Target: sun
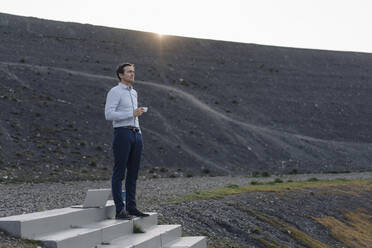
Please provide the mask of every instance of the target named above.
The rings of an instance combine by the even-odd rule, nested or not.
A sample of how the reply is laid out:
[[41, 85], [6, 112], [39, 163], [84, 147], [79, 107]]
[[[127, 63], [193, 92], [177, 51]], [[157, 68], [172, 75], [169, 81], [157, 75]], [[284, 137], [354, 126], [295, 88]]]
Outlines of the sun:
[[165, 33], [163, 32], [156, 31], [155, 33], [158, 38], [161, 39], [165, 36]]
[[157, 25], [154, 29], [153, 27], [153, 31], [159, 39], [160, 39], [164, 38], [168, 33], [169, 35], [169, 27], [167, 28], [166, 26], [162, 25]]

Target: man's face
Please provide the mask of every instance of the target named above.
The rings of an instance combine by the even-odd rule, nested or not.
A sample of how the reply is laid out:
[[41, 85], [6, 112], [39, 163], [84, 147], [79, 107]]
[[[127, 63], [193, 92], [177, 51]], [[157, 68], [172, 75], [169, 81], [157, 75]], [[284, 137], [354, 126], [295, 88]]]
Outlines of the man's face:
[[134, 66], [127, 66], [125, 67], [124, 68], [124, 72], [123, 74], [119, 74], [120, 78], [121, 76], [122, 81], [124, 81], [131, 84], [134, 82], [135, 70]]

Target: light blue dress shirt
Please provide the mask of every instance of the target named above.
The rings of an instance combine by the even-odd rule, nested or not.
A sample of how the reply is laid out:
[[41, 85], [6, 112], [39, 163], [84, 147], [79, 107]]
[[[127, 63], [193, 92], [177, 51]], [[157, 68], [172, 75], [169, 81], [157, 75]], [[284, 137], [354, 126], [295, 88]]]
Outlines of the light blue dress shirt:
[[139, 128], [139, 122], [138, 117], [134, 117], [133, 111], [138, 108], [137, 94], [136, 90], [134, 90], [132, 86], [129, 87], [124, 84], [120, 82], [108, 92], [106, 100], [105, 109], [105, 116], [106, 120], [111, 120], [113, 124], [113, 127], [132, 126]]

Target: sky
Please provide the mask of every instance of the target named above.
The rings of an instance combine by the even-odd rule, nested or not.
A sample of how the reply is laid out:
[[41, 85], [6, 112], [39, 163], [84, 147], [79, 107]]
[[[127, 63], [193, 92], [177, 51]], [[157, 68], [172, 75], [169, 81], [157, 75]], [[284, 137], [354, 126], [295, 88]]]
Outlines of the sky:
[[25, 16], [31, 16], [45, 19], [93, 24], [104, 26], [182, 36], [268, 45], [330, 50], [365, 52], [372, 53], [372, 34], [371, 30], [372, 20], [372, 0], [186, 0], [120, 0], [91, 1], [67, 0], [1, 0], [0, 7], [0, 12]]

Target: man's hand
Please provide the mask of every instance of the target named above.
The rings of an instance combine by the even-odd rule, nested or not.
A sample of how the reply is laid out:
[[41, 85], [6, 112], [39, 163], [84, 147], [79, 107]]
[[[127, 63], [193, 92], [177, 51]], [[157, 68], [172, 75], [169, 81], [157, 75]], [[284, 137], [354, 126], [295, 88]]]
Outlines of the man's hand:
[[137, 117], [141, 116], [144, 112], [144, 108], [143, 107], [139, 107], [141, 108], [136, 108], [138, 109], [134, 110], [133, 114], [136, 118]]

